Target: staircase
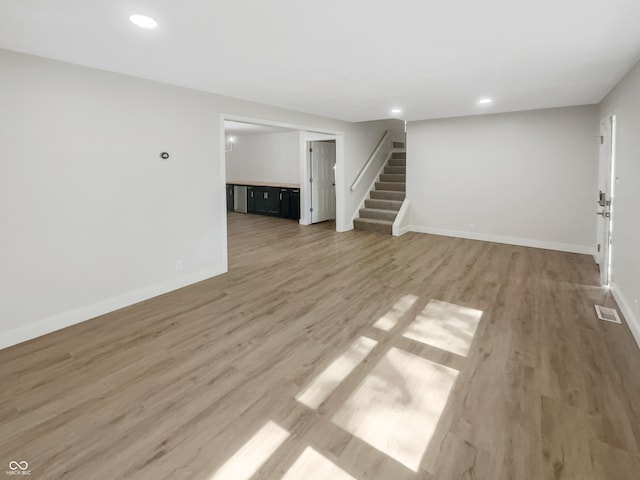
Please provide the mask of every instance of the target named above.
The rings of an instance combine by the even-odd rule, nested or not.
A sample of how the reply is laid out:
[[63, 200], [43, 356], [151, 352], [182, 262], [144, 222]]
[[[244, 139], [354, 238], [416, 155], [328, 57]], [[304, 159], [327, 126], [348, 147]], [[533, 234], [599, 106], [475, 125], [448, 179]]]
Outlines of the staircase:
[[365, 200], [365, 208], [359, 209], [359, 218], [354, 219], [354, 228], [361, 230], [365, 230], [388, 234], [392, 234], [392, 226], [395, 219], [405, 197], [406, 183], [406, 153], [404, 149], [404, 143], [394, 142], [393, 146], [395, 150], [385, 166], [383, 171], [370, 194], [370, 198]]

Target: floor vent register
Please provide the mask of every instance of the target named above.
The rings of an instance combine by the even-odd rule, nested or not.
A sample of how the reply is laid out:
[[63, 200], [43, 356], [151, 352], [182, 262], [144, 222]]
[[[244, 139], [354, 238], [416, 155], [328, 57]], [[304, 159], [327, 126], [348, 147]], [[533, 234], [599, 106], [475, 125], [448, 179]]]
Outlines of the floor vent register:
[[620, 318], [616, 309], [614, 308], [605, 307], [600, 305], [595, 305], [596, 314], [599, 319], [605, 321], [620, 324], [622, 323]]

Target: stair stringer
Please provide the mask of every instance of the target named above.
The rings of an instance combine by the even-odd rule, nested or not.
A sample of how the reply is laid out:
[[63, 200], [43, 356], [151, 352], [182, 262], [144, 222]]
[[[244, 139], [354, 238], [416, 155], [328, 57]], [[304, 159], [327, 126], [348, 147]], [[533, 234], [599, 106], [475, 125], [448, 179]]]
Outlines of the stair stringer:
[[398, 212], [392, 226], [392, 236], [400, 236], [408, 232], [410, 227], [405, 220], [408, 214], [410, 206], [410, 199], [405, 197], [399, 211]]
[[383, 172], [394, 152], [403, 152], [406, 150], [393, 147], [382, 164], [379, 170], [373, 179], [360, 202], [358, 206], [355, 210], [351, 219], [351, 224], [353, 228], [353, 223], [356, 218], [359, 218], [359, 213], [361, 209], [365, 208], [365, 200], [369, 199], [370, 192], [375, 189], [375, 183], [379, 182], [380, 176]]

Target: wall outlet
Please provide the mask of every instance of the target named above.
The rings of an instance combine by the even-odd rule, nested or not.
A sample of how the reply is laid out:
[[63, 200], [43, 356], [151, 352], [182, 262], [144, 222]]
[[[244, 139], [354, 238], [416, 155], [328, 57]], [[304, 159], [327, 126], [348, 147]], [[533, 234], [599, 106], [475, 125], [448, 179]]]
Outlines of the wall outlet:
[[183, 259], [182, 261], [181, 259], [176, 261], [176, 270], [179, 271], [183, 269]]

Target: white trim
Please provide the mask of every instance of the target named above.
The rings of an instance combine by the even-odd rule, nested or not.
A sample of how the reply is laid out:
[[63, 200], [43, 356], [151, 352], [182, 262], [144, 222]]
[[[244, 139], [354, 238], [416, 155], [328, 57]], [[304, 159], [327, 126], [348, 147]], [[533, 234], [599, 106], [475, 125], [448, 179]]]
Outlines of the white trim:
[[409, 208], [410, 203], [409, 199], [405, 197], [392, 226], [392, 236], [400, 236], [409, 231], [409, 227], [405, 225], [406, 226], [400, 226], [402, 225]]
[[47, 318], [43, 320], [0, 333], [0, 349], [8, 347], [91, 319], [152, 298], [219, 275], [227, 271], [226, 267], [222, 265], [191, 273], [169, 280], [104, 300], [94, 304], [85, 306]]
[[277, 121], [261, 118], [238, 115], [226, 113], [221, 113], [222, 123], [225, 120], [263, 125], [293, 129], [294, 130], [303, 130], [312, 133], [327, 134], [344, 135], [343, 131], [327, 129], [319, 129], [314, 126], [308, 126]]
[[342, 224], [339, 230], [337, 225], [336, 224], [336, 228], [339, 233], [348, 232], [346, 231], [354, 230], [353, 222], [349, 223], [351, 224]]
[[316, 132], [300, 131], [300, 193], [301, 203], [300, 208], [301, 210], [300, 225], [312, 225], [312, 216], [309, 209], [310, 207], [312, 191], [309, 179], [311, 177], [309, 147], [310, 142], [317, 141], [334, 141], [336, 146], [335, 188], [334, 188], [336, 208], [335, 215], [336, 231], [341, 232], [345, 231], [338, 219], [343, 217], [344, 205], [344, 199], [343, 190], [338, 187], [344, 183], [342, 173], [344, 161], [344, 145], [342, 136], [335, 134], [323, 134]]
[[221, 115], [220, 120], [219, 136], [220, 140], [219, 158], [220, 166], [219, 164], [221, 178], [224, 183], [222, 187], [223, 192], [220, 192], [221, 197], [220, 214], [221, 224], [222, 229], [220, 239], [221, 237], [221, 256], [223, 263], [222, 267], [224, 272], [228, 271], [228, 243], [227, 208], [226, 185], [226, 164], [225, 141], [225, 132], [224, 119]]
[[417, 226], [411, 225], [408, 230], [415, 232], [476, 240], [507, 244], [528, 247], [582, 254], [593, 255], [594, 251], [593, 247], [588, 246], [560, 243], [529, 239], [514, 237], [508, 237], [489, 234], [451, 230], [436, 228]]
[[394, 151], [390, 151], [386, 159], [382, 164], [378, 172], [370, 184], [368, 188], [365, 192], [357, 208], [353, 213], [351, 220], [351, 225], [353, 225], [353, 221], [359, 216], [359, 210], [365, 207], [365, 203], [366, 199], [369, 199], [370, 192], [374, 189], [376, 181], [378, 183], [379, 178], [387, 164], [393, 152]]
[[404, 226], [398, 229], [398, 236], [401, 236], [411, 231], [411, 226]]
[[610, 282], [609, 288], [620, 309], [633, 336], [639, 348], [640, 348], [640, 319], [634, 315], [633, 310], [620, 290], [614, 283]]

